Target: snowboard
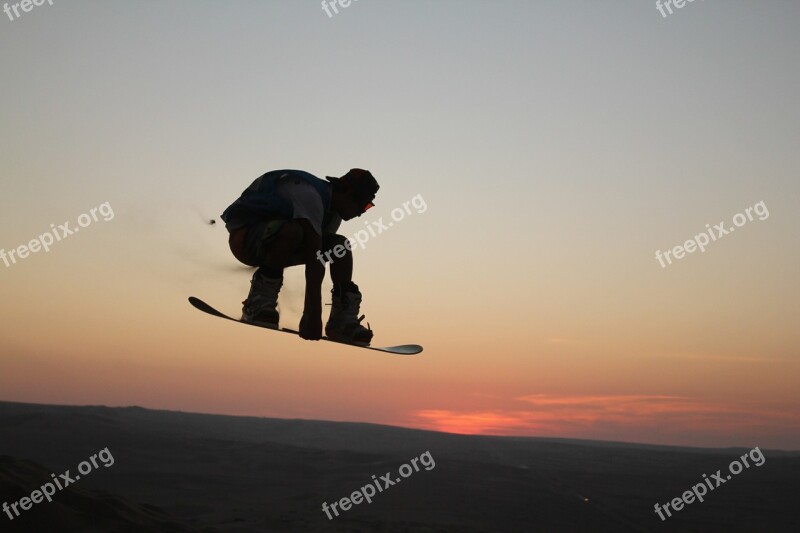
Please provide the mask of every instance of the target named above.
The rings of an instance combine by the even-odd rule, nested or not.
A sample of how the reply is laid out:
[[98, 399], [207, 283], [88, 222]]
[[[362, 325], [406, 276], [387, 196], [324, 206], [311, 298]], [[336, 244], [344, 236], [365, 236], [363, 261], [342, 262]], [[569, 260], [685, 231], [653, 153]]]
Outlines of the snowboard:
[[[321, 340], [362, 348], [398, 355], [415, 355], [421, 353], [423, 350], [422, 346], [415, 344], [409, 344], [385, 347], [376, 347], [355, 343], [334, 340], [323, 336]], [[247, 323], [224, 314], [198, 298], [191, 296], [189, 299], [189, 303], [199, 310], [208, 314], [250, 326], [257, 327], [263, 329], [292, 334], [299, 336], [299, 331], [286, 328], [273, 328]]]

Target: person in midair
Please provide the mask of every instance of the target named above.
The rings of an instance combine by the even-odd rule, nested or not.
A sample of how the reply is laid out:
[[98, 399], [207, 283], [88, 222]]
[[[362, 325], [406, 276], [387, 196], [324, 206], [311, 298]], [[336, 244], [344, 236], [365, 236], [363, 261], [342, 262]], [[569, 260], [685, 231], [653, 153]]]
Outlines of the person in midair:
[[350, 241], [336, 233], [341, 223], [363, 215], [373, 204], [379, 185], [370, 171], [354, 168], [340, 178], [327, 177], [325, 181], [303, 170], [273, 170], [257, 178], [221, 216], [229, 233], [229, 246], [234, 257], [243, 264], [257, 268], [252, 278], [249, 294], [243, 304], [242, 321], [276, 329], [279, 322], [278, 295], [283, 283], [283, 270], [289, 266], [304, 265], [306, 282], [304, 309], [299, 329], [300, 337], [309, 340], [319, 340], [322, 336], [321, 286], [328, 262], [333, 284], [331, 313], [324, 332], [332, 340], [369, 344], [373, 335], [372, 330], [362, 325], [363, 316], [359, 316], [362, 294], [352, 280], [353, 260]]

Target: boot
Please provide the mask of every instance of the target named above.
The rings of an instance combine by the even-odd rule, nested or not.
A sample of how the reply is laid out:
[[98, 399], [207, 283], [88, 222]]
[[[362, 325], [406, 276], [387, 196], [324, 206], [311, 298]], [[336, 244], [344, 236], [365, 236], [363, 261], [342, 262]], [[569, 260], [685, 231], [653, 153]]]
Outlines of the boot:
[[269, 278], [256, 271], [252, 278], [250, 291], [247, 298], [243, 303], [242, 321], [250, 324], [277, 329], [279, 321], [279, 313], [277, 307], [278, 295], [282, 285], [283, 278]]
[[332, 291], [332, 304], [330, 316], [325, 328], [326, 337], [341, 342], [369, 344], [373, 336], [372, 330], [360, 324], [365, 315], [359, 316], [359, 312], [362, 296], [356, 284], [350, 282], [343, 287], [335, 287]]

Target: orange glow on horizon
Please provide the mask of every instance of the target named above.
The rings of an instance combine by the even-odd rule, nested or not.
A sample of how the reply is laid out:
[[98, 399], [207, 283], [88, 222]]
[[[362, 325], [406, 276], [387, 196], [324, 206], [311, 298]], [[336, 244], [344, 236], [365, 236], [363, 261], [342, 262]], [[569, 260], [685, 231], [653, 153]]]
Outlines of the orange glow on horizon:
[[511, 436], [578, 438], [613, 440], [613, 434], [639, 432], [642, 436], [639, 442], [646, 442], [651, 435], [678, 434], [690, 434], [699, 430], [720, 436], [735, 436], [743, 431], [763, 430], [779, 420], [787, 429], [800, 430], [800, 416], [789, 412], [777, 413], [770, 410], [757, 410], [726, 405], [706, 400], [664, 395], [631, 395], [563, 396], [538, 394], [519, 397], [517, 401], [529, 404], [531, 408], [470, 411], [442, 410], [420, 410], [414, 412], [408, 425], [422, 429], [461, 434]]

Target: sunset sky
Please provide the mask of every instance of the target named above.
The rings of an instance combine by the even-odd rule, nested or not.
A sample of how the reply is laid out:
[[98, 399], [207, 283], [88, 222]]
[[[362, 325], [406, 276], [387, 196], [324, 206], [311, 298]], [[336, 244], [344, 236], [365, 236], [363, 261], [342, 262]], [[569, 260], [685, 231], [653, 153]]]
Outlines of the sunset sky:
[[[440, 0], [435, 2], [359, 0], [330, 18], [316, 1], [54, 1], [11, 20], [0, 12], [0, 228], [0, 248], [7, 253], [68, 221], [74, 230], [81, 215], [106, 204], [105, 214], [44, 250], [0, 265], [0, 401], [128, 406], [240, 415], [370, 422], [463, 433], [559, 437], [699, 446], [800, 449], [800, 32], [800, 2], [727, 0], [689, 3], [664, 19], [652, 2]], [[342, 174], [352, 167], [369, 168], [381, 184], [374, 210], [340, 228], [349, 237], [417, 196], [425, 202], [356, 252], [355, 280], [364, 294], [362, 310], [375, 332], [374, 345], [422, 344], [422, 355], [404, 358], [274, 333], [213, 318], [194, 310], [185, 300], [192, 294], [237, 317], [252, 273], [231, 256], [223, 224], [209, 225], [257, 176], [270, 169], [300, 168], [321, 177]], [[662, 267], [656, 256], [742, 213], [761, 202], [760, 214], [699, 250]], [[302, 312], [303, 270], [288, 269], [281, 298], [282, 325], [295, 328]]]

